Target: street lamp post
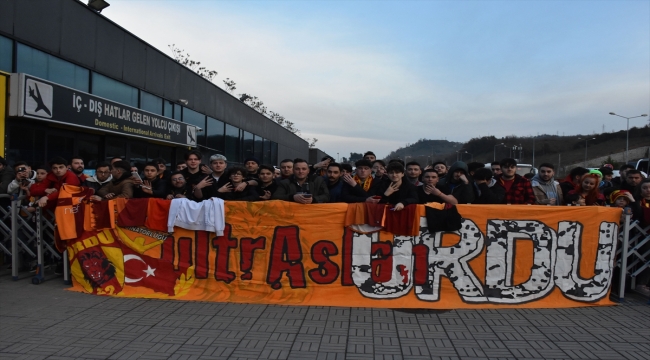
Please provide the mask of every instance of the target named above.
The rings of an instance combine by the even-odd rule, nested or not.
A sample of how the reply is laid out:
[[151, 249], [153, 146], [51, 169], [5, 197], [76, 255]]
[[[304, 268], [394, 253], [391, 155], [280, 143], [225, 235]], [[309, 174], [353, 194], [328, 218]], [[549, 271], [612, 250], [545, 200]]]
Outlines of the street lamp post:
[[493, 161], [496, 161], [496, 148], [499, 146], [506, 146], [505, 143], [502, 143], [498, 144], [494, 146], [494, 150]]
[[340, 162], [339, 152], [337, 152], [337, 162]]
[[631, 117], [627, 117], [619, 115], [613, 112], [611, 112], [608, 114], [624, 118], [627, 120], [627, 126], [626, 145], [626, 150], [625, 161], [626, 163], [630, 160], [628, 159], [629, 155], [629, 120], [635, 118], [641, 117], [645, 117], [649, 116], [647, 114], [643, 114], [638, 116]]
[[[585, 141], [585, 150], [584, 165], [585, 169], [587, 166], [587, 156], [588, 144], [588, 140], [594, 140], [597, 138], [586, 138]], [[580, 139], [582, 138], [577, 138]]]

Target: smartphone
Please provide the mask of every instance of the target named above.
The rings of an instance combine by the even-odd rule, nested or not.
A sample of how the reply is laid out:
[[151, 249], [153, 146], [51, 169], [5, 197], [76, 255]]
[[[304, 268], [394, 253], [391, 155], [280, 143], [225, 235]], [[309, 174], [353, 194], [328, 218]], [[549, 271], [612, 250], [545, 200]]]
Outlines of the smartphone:
[[311, 198], [312, 196], [312, 194], [302, 194], [303, 197], [307, 198]]
[[142, 180], [138, 173], [139, 172], [134, 172], [136, 171], [132, 172], [132, 177], [133, 177], [138, 180], [142, 182]]

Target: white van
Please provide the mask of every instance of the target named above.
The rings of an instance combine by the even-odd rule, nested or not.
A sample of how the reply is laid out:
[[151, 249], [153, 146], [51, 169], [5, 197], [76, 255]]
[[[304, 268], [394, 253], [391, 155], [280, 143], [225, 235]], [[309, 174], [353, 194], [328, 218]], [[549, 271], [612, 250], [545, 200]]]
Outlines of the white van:
[[[533, 167], [532, 164], [528, 164], [518, 163], [517, 166], [516, 174], [523, 176], [529, 173], [536, 174], [538, 173], [538, 169]], [[487, 169], [491, 168], [491, 163], [486, 163], [485, 166]]]

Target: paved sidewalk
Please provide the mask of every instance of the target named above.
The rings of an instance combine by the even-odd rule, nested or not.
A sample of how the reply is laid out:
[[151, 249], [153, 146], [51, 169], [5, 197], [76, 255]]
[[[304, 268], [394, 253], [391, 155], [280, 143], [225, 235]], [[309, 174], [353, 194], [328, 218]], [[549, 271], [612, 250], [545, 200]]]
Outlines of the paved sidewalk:
[[113, 359], [401, 359], [650, 359], [650, 307], [643, 298], [631, 294], [625, 305], [609, 307], [544, 310], [471, 310], [443, 311], [277, 306], [114, 298], [102, 297], [65, 291], [61, 278], [55, 278], [37, 286], [31, 284], [29, 277], [13, 283], [9, 276], [0, 276], [0, 359], [70, 359], [74, 358]]

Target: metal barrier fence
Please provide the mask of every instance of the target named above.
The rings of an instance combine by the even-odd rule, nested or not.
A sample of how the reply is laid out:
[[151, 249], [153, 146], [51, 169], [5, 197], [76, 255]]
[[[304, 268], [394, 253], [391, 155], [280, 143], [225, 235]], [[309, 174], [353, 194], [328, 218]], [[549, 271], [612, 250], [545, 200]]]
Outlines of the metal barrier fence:
[[[45, 280], [45, 254], [49, 255], [54, 260], [63, 262], [63, 276], [65, 284], [71, 284], [67, 250], [61, 255], [55, 248], [54, 242], [55, 222], [54, 214], [50, 211], [39, 208], [33, 213], [26, 211], [19, 205], [25, 196], [0, 195], [0, 199], [7, 198], [12, 202], [9, 208], [0, 207], [0, 233], [5, 241], [0, 242], [0, 250], [12, 258], [12, 280], [18, 280], [19, 261], [23, 255], [36, 261], [36, 273], [32, 279], [33, 284], [39, 284]], [[620, 301], [624, 300], [627, 278], [630, 277], [630, 286], [635, 288], [637, 276], [650, 267], [650, 226], [642, 229], [637, 221], [631, 222], [631, 214], [627, 213], [619, 235], [621, 245], [617, 250], [617, 267], [621, 268], [618, 295]], [[11, 240], [9, 245], [6, 240]]]
[[45, 261], [48, 257], [53, 265], [62, 260], [64, 280], [65, 284], [71, 284], [67, 256], [67, 251], [61, 254], [56, 250], [54, 242], [55, 222], [53, 212], [39, 208], [33, 213], [28, 211], [21, 205], [24, 195], [18, 196], [7, 195], [3, 194], [0, 198], [10, 200], [10, 207], [0, 206], [0, 230], [3, 240], [0, 244], [0, 250], [11, 259], [12, 280], [17, 281], [22, 260], [27, 260], [31, 262], [36, 262], [34, 266], [35, 274], [32, 279], [33, 284], [41, 284], [45, 279]]

